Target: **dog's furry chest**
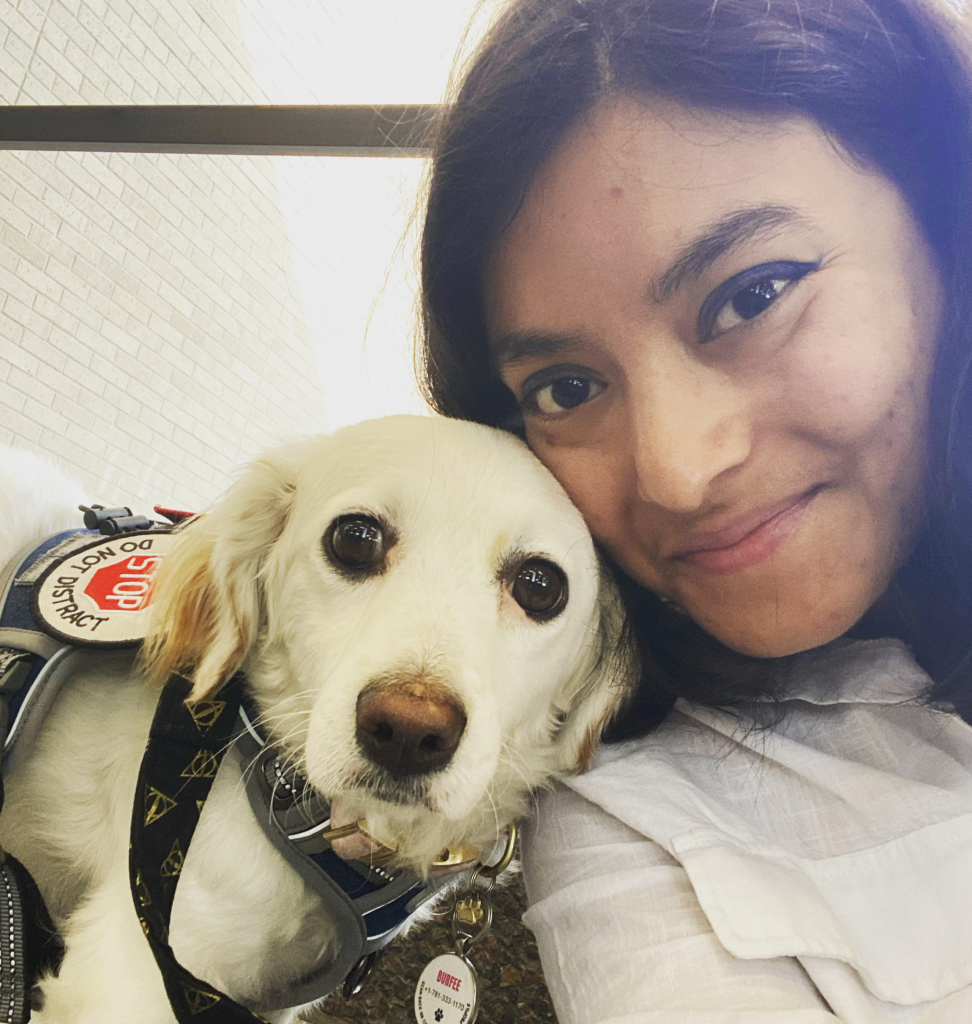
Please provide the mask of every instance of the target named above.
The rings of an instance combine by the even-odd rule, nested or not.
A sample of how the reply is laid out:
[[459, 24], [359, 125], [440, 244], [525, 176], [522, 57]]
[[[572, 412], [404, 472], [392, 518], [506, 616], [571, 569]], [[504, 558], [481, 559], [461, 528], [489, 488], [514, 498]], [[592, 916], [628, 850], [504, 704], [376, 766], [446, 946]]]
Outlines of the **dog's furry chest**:
[[[130, 657], [111, 655], [97, 658], [66, 683], [25, 762], [5, 781], [6, 799], [0, 822], [0, 842], [31, 869], [56, 920], [62, 928], [87, 892], [127, 873], [117, 861], [128, 854], [128, 839], [137, 775], [157, 698], [141, 679], [127, 674]], [[334, 934], [324, 906], [273, 849], [250, 810], [236, 758], [226, 757], [213, 786], [180, 877], [171, 919], [171, 945], [185, 967], [238, 999], [258, 1000], [260, 992], [276, 988], [306, 972], [326, 951]], [[128, 891], [117, 894], [125, 913], [136, 914]]]

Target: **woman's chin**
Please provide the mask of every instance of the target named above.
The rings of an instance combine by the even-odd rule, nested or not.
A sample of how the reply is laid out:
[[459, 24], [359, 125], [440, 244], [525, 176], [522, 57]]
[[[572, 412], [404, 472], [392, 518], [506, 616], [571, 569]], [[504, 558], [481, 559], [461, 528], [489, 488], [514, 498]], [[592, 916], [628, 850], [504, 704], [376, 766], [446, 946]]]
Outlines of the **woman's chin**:
[[717, 613], [685, 605], [685, 610], [699, 626], [725, 646], [741, 654], [761, 658], [779, 658], [816, 648], [845, 634], [858, 620], [867, 606], [867, 602], [852, 602], [853, 606], [845, 609], [828, 607], [822, 602], [815, 603], [815, 607], [808, 607], [805, 601], [796, 601], [789, 609], [786, 601], [780, 601], [767, 608], [762, 602], [751, 608], [738, 604], [728, 611], [724, 605]]
[[672, 588], [674, 600], [708, 633], [738, 653], [761, 658], [783, 657], [821, 646], [845, 634], [860, 619], [888, 585], [896, 565], [887, 557], [880, 558], [881, 544], [866, 527], [871, 520], [857, 504], [838, 500], [839, 494], [822, 494], [799, 530], [778, 548], [773, 557], [731, 574], [717, 575], [688, 566]]

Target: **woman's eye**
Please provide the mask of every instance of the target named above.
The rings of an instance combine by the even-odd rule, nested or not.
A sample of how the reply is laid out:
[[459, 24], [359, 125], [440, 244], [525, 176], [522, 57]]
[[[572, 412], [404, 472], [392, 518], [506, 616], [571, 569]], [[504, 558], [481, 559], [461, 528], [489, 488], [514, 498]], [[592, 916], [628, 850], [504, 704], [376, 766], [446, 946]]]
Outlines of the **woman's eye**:
[[815, 263], [799, 263], [788, 261], [752, 268], [726, 282], [714, 291], [703, 305], [699, 318], [699, 337], [702, 342], [708, 341], [732, 329], [742, 322], [754, 319], [775, 303], [787, 289], [820, 265]]
[[531, 388], [527, 386], [527, 403], [542, 414], [554, 414], [573, 409], [589, 401], [604, 389], [604, 384], [580, 374], [567, 374], [552, 379], [548, 377], [547, 381]]
[[728, 302], [718, 312], [712, 325], [711, 334], [721, 334], [735, 326], [739, 322], [752, 319], [768, 308], [791, 282], [786, 279], [769, 279], [754, 283], [741, 290]]

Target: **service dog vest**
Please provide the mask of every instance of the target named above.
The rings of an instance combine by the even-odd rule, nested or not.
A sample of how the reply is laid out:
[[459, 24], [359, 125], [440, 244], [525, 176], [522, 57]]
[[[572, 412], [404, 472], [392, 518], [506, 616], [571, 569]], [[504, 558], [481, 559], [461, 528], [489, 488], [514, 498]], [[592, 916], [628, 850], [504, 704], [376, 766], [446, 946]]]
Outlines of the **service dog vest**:
[[[235, 676], [213, 700], [188, 703], [191, 683], [176, 674], [162, 690], [140, 771], [132, 818], [130, 870], [134, 907], [164, 980], [172, 1009], [180, 1024], [253, 1024], [263, 1019], [179, 966], [167, 941], [169, 915], [184, 857], [225, 750], [244, 766], [249, 805], [268, 838], [321, 899], [337, 929], [336, 952], [302, 978], [265, 998], [260, 1008], [266, 1012], [317, 1001], [343, 984], [346, 995], [356, 992], [378, 956], [407, 920], [448, 881], [338, 858], [326, 838], [330, 810], [296, 770], [283, 770], [281, 756], [261, 731], [242, 675]], [[130, 649], [133, 669], [138, 644], [146, 633], [153, 574], [176, 540], [168, 525], [152, 524], [108, 537], [89, 529], [62, 532], [26, 550], [0, 571], [0, 733], [3, 776], [20, 767], [62, 685], [82, 663], [111, 648]], [[23, 865], [0, 854], [0, 1024], [22, 1024], [30, 1019], [29, 992], [38, 979], [59, 962], [62, 949], [36, 886]], [[108, 516], [106, 530], [119, 529]]]

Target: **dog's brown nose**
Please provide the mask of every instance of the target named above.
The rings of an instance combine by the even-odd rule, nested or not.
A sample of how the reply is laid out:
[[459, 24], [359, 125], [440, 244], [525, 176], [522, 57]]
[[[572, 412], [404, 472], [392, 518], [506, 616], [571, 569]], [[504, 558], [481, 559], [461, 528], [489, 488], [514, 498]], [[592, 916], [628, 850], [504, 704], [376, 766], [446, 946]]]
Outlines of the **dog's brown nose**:
[[442, 687], [433, 683], [417, 681], [379, 685], [366, 688], [358, 697], [356, 717], [356, 735], [359, 746], [368, 758], [397, 777], [424, 774], [442, 769], [451, 759], [461, 739], [466, 723], [464, 710], [458, 700]]

